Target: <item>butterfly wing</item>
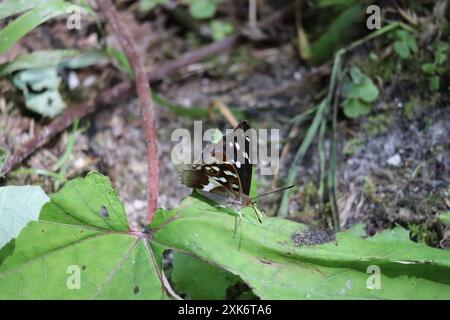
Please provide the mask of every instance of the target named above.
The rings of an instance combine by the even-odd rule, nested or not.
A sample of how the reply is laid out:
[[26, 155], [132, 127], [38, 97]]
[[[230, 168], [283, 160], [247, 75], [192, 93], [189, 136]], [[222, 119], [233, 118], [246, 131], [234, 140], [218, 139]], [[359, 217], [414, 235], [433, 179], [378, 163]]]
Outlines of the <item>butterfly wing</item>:
[[243, 121], [235, 128], [233, 138], [234, 158], [232, 163], [235, 165], [242, 187], [242, 193], [248, 196], [250, 191], [253, 165], [251, 164], [250, 160], [252, 141], [249, 129], [250, 129], [249, 124], [245, 121]]
[[193, 188], [215, 195], [222, 199], [213, 198], [214, 201], [221, 200], [220, 202], [225, 202], [231, 198], [232, 202], [239, 202], [242, 188], [240, 183], [238, 174], [236, 171], [234, 166], [228, 163], [214, 163], [212, 164], [206, 164], [196, 165], [195, 168], [183, 170], [181, 174], [181, 182], [187, 186]]
[[203, 191], [204, 194], [216, 201], [220, 200], [225, 201], [230, 198], [234, 202], [241, 202], [243, 194], [248, 196], [250, 191], [252, 172], [252, 165], [250, 161], [251, 147], [251, 137], [247, 134], [250, 127], [246, 121], [243, 121], [234, 129], [233, 133], [226, 135], [216, 144], [212, 143], [206, 146], [202, 153], [201, 160], [190, 168], [186, 169], [181, 172], [181, 182], [187, 186]]

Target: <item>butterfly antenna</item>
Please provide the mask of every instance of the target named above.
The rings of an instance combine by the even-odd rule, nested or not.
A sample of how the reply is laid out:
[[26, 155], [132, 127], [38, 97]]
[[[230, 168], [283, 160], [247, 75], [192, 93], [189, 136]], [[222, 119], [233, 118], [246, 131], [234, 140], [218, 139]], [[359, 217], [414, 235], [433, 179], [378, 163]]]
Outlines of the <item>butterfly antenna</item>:
[[250, 199], [252, 199], [253, 200], [261, 197], [264, 196], [278, 192], [286, 190], [291, 188], [295, 186], [293, 185], [289, 185], [291, 186], [288, 186], [278, 189], [265, 193], [258, 195]]

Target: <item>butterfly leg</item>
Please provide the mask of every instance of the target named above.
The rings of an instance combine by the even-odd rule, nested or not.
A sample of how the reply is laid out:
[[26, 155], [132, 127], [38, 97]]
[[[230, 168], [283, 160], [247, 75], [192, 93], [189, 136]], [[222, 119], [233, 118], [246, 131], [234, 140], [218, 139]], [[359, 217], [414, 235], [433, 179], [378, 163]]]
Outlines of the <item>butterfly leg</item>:
[[235, 227], [234, 234], [234, 238], [236, 238], [236, 234], [238, 229], [241, 224], [242, 220], [242, 214], [240, 210], [236, 210], [237, 213]]
[[260, 223], [262, 223], [262, 214], [258, 208], [257, 207], [255, 203], [252, 203], [252, 206], [255, 212], [257, 218]]

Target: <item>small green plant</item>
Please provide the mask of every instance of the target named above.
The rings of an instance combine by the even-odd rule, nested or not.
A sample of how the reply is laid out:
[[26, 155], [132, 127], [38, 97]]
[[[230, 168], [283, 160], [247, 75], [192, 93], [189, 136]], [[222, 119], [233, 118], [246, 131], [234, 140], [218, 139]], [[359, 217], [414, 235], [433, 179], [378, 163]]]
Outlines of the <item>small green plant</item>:
[[413, 120], [413, 119], [416, 114], [420, 109], [421, 105], [423, 105], [423, 103], [420, 98], [416, 95], [414, 95], [410, 97], [410, 99], [405, 103], [404, 110], [403, 108], [405, 117], [409, 120]]
[[206, 19], [214, 17], [215, 13], [216, 13], [217, 7], [223, 0], [188, 0], [189, 7], [189, 11], [192, 17], [196, 19]]
[[356, 153], [363, 147], [365, 142], [364, 139], [360, 138], [359, 136], [348, 141], [345, 145], [343, 150], [343, 154], [348, 156], [352, 155]]
[[143, 12], [151, 11], [152, 10], [159, 5], [167, 4], [168, 0], [140, 0], [139, 2], [138, 9]]
[[232, 24], [227, 22], [215, 19], [211, 21], [210, 25], [212, 36], [215, 41], [219, 41], [222, 40], [229, 35], [234, 32], [234, 28]]
[[373, 182], [370, 178], [371, 177], [366, 176], [364, 179], [364, 186], [363, 191], [365, 196], [369, 198], [372, 198], [376, 190], [375, 184]]
[[389, 131], [389, 127], [393, 121], [394, 119], [393, 114], [390, 112], [384, 112], [368, 117], [367, 122], [363, 124], [363, 129], [367, 136], [369, 137], [387, 133]]
[[445, 225], [450, 226], [450, 211], [442, 213], [439, 216], [439, 220]]
[[350, 118], [356, 118], [360, 116], [367, 115], [372, 109], [372, 104], [377, 98], [379, 94], [379, 90], [374, 83], [371, 78], [366, 75], [357, 67], [352, 67], [349, 72], [349, 76], [343, 84], [343, 91], [345, 98], [342, 105], [346, 116]]
[[[185, 2], [188, 6], [190, 15], [195, 19], [206, 19], [213, 18], [216, 12], [218, 5], [224, 1], [222, 0], [188, 0]], [[153, 10], [157, 6], [166, 4], [170, 0], [140, 0], [138, 5], [139, 10], [144, 12]]]
[[6, 149], [0, 147], [0, 167], [2, 167], [6, 161], [9, 156], [10, 152]]
[[436, 231], [431, 228], [431, 222], [427, 221], [420, 224], [409, 224], [408, 227], [410, 231], [411, 238], [419, 243], [435, 246], [438, 242], [439, 244], [438, 238], [439, 238], [437, 234], [436, 235]]
[[[210, 19], [209, 26], [211, 36], [214, 41], [218, 41], [222, 40], [227, 36], [234, 32], [234, 27], [231, 23], [218, 19], [214, 19], [217, 9], [218, 5], [224, 1], [222, 0], [187, 0], [186, 3], [188, 6], [188, 10], [191, 17], [197, 20], [205, 20]], [[168, 2], [168, 0], [141, 0], [139, 3], [139, 10], [145, 12], [152, 10], [159, 5], [162, 5]]]
[[393, 36], [395, 40], [393, 46], [395, 51], [400, 58], [404, 59], [408, 59], [412, 57], [412, 55], [418, 52], [417, 44], [415, 39], [413, 35], [409, 31], [403, 30], [396, 30]]
[[422, 64], [421, 69], [425, 73], [429, 76], [429, 89], [432, 91], [439, 91], [441, 84], [441, 77], [444, 73], [448, 72], [448, 67], [446, 63], [448, 58], [449, 45], [447, 43], [439, 41], [436, 45], [435, 53], [433, 62], [429, 62]]

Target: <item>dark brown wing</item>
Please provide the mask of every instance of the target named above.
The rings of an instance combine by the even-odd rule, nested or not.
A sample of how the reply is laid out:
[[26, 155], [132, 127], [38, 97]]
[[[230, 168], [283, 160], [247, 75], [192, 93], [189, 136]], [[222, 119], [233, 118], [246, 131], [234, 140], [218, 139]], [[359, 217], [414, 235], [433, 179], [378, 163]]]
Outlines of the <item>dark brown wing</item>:
[[253, 166], [250, 162], [250, 158], [252, 153], [251, 150], [251, 145], [253, 142], [251, 136], [246, 134], [250, 128], [249, 124], [244, 120], [240, 125], [244, 133], [244, 151], [246, 156], [243, 156], [244, 162], [241, 166], [241, 168], [237, 168], [238, 173], [240, 177], [242, 185], [243, 193], [248, 196], [250, 192], [251, 183], [252, 177]]
[[214, 163], [212, 164], [206, 164], [198, 165], [193, 169], [186, 169], [181, 172], [181, 182], [187, 186], [193, 188], [206, 192], [211, 193], [223, 198], [222, 201], [225, 202], [230, 200], [233, 202], [237, 202], [241, 200], [242, 187], [240, 183], [239, 177], [233, 165], [228, 163]]
[[227, 161], [234, 165], [238, 174], [241, 183], [243, 195], [249, 195], [251, 183], [253, 166], [250, 162], [250, 157], [252, 153], [250, 149], [251, 147], [252, 139], [249, 131], [250, 127], [247, 121], [241, 121], [234, 130], [234, 133], [229, 135], [225, 135], [222, 142], [226, 151], [228, 145], [228, 151], [233, 143], [231, 154], [224, 151], [227, 156]]
[[251, 126], [244, 120], [234, 129], [232, 133], [224, 136], [221, 141], [215, 144], [212, 143], [206, 146], [202, 153], [202, 157], [200, 161], [192, 166], [192, 168], [181, 171], [181, 182], [187, 186], [223, 197], [226, 196], [235, 201], [241, 201], [242, 194], [249, 195], [251, 183], [252, 171], [252, 165], [250, 162], [250, 155], [251, 137], [246, 135]]

